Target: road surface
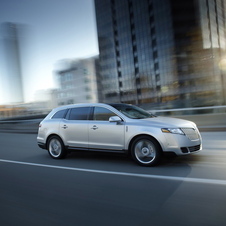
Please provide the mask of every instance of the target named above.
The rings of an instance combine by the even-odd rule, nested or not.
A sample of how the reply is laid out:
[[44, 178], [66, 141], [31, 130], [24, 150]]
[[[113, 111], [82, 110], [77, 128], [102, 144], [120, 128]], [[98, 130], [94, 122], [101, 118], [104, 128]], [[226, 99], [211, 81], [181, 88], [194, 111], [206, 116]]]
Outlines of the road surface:
[[113, 225], [134, 226], [138, 225], [199, 226], [226, 226], [226, 132], [202, 132], [203, 142], [203, 151], [192, 155], [169, 159], [164, 159], [158, 167], [143, 167], [136, 165], [128, 156], [102, 153], [78, 152], [70, 154], [65, 160], [53, 160], [45, 150], [39, 148], [36, 143], [36, 134], [0, 133], [0, 218], [1, 225], [47, 226], [88, 225], [109, 226]]

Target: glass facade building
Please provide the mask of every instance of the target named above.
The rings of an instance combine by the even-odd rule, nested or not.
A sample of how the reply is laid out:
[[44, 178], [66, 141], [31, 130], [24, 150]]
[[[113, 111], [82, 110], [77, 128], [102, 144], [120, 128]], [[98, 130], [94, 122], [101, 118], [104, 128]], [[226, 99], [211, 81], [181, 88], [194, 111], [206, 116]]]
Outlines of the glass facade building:
[[193, 0], [187, 1], [173, 0], [95, 0], [95, 4], [97, 25], [100, 59], [100, 74], [102, 82], [103, 102], [122, 102], [140, 105], [146, 108], [169, 108], [220, 105], [225, 103], [225, 68], [219, 66], [224, 58], [226, 44], [225, 19], [225, 4], [224, 0]]
[[3, 50], [1, 54], [3, 54], [3, 60], [2, 68], [1, 83], [2, 94], [4, 97], [4, 103], [23, 103], [24, 101], [23, 87], [22, 76], [22, 69], [21, 60], [22, 56], [21, 47], [21, 42], [24, 37], [24, 26], [20, 24], [10, 23], [11, 22], [6, 22], [1, 25], [1, 39], [3, 46]]

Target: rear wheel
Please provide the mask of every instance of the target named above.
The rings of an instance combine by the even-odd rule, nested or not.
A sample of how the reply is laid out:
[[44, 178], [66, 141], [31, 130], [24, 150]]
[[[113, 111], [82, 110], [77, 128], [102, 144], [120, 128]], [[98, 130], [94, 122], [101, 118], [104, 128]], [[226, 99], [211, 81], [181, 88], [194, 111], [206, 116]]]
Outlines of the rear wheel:
[[51, 157], [55, 159], [60, 159], [65, 157], [67, 153], [65, 149], [64, 145], [60, 138], [56, 136], [53, 136], [49, 139], [48, 144], [48, 151]]
[[160, 161], [161, 157], [161, 148], [157, 141], [150, 137], [146, 136], [143, 136], [136, 138], [132, 144], [131, 149], [131, 154], [133, 158], [139, 165], [146, 166], [153, 166], [157, 164]]

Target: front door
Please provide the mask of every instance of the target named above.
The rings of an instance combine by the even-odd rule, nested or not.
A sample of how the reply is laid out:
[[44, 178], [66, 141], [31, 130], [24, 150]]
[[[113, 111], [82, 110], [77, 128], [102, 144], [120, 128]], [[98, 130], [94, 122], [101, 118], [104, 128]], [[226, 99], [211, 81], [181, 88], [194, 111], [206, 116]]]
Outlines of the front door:
[[120, 123], [113, 122], [109, 122], [109, 118], [112, 116], [116, 116], [116, 114], [108, 109], [103, 107], [95, 107], [94, 110], [93, 116], [93, 120], [89, 122], [89, 148], [92, 149], [114, 150], [124, 150], [125, 128], [124, 122]]

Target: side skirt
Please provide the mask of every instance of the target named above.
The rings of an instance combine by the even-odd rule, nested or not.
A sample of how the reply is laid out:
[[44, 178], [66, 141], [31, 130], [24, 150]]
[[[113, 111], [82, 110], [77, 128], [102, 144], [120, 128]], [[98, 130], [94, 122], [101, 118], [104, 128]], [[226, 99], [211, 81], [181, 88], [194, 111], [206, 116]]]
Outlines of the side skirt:
[[127, 155], [128, 151], [129, 150], [117, 150], [105, 149], [101, 149], [85, 148], [80, 147], [76, 148], [78, 147], [73, 147], [67, 146], [66, 149], [70, 151], [77, 151], [75, 150], [82, 151], [87, 151], [102, 152], [117, 153], [126, 153]]

